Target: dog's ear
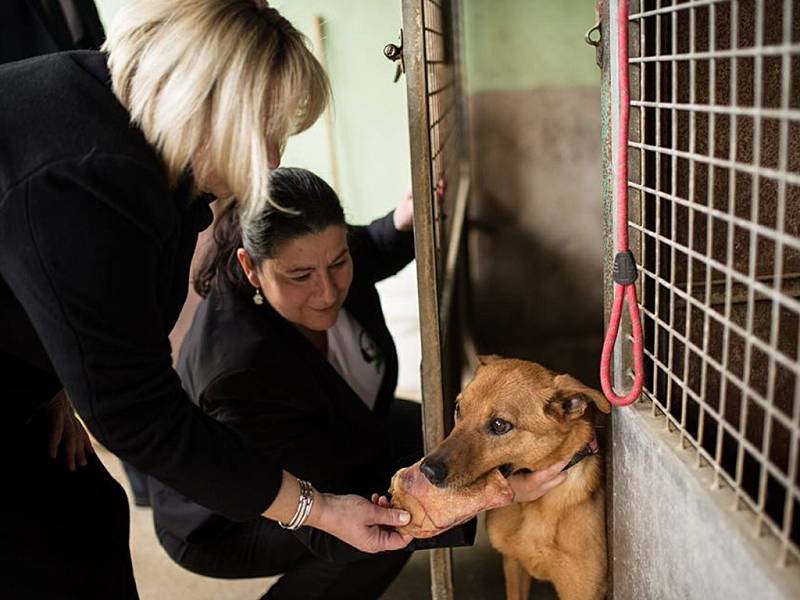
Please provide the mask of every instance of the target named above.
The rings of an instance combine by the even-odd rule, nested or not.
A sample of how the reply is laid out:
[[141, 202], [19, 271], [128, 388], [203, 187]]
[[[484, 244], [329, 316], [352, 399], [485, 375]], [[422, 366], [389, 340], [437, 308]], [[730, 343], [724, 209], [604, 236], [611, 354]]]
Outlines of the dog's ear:
[[594, 403], [599, 410], [607, 414], [611, 413], [611, 405], [602, 393], [584, 384], [575, 378], [567, 374], [559, 374], [554, 379], [554, 383], [555, 387], [568, 395], [573, 394], [586, 396]]
[[591, 400], [584, 393], [572, 392], [558, 391], [553, 399], [548, 402], [545, 408], [546, 411], [563, 420], [572, 420], [580, 418], [584, 413]]
[[480, 366], [485, 366], [504, 359], [504, 357], [496, 354], [482, 355], [478, 354], [477, 357]]

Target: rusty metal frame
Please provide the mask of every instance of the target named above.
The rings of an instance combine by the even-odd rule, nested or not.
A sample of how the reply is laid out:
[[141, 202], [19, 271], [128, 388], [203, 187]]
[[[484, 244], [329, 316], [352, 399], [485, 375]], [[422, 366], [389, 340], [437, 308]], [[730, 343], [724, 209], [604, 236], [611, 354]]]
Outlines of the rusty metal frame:
[[[597, 6], [600, 35], [598, 50], [598, 63], [601, 69], [601, 137], [602, 159], [602, 203], [603, 225], [603, 278], [604, 300], [603, 310], [604, 330], [608, 327], [613, 301], [614, 286], [613, 277], [615, 238], [613, 234], [616, 230], [614, 216], [614, 161], [612, 155], [616, 130], [612, 125], [615, 118], [611, 113], [619, 94], [611, 92], [618, 87], [618, 78], [611, 75], [618, 72], [611, 60], [612, 35], [616, 39], [610, 19], [609, 1], [598, 0]], [[613, 464], [614, 414], [608, 421], [606, 457], [605, 463], [607, 492], [605, 505], [606, 521], [608, 578], [608, 596], [611, 600], [615, 597], [614, 578], [614, 481]], [[613, 381], [618, 390], [618, 367], [620, 354], [616, 351], [620, 343], [630, 332], [626, 328], [626, 322], [623, 322], [614, 355], [614, 374]]]
[[[466, 124], [466, 102], [463, 90], [463, 73], [461, 63], [461, 14], [459, 0], [403, 0], [403, 55], [407, 87], [411, 167], [414, 210], [422, 362], [421, 369], [424, 441], [426, 450], [432, 448], [444, 438], [452, 425], [451, 417], [454, 392], [460, 386], [463, 363], [463, 290], [464, 248], [466, 216], [470, 187]], [[448, 600], [454, 597], [452, 555], [448, 548], [430, 551], [431, 593], [433, 600]], [[442, 206], [436, 200], [434, 191], [439, 177], [447, 177], [447, 192]], [[438, 81], [440, 71], [446, 71], [450, 77], [445, 81]], [[442, 108], [443, 97], [450, 97], [450, 102]], [[446, 123], [450, 128], [442, 133]]]
[[[598, 4], [600, 10], [602, 71], [601, 82], [601, 131], [603, 154], [602, 186], [604, 266], [604, 328], [607, 328], [613, 302], [614, 288], [613, 274], [616, 243], [617, 217], [615, 206], [616, 166], [618, 155], [620, 90], [618, 50], [618, 34], [614, 21], [618, 12], [619, 0], [601, 0]], [[614, 559], [615, 555], [614, 518], [614, 464], [615, 422], [620, 416], [619, 411], [613, 411], [608, 423], [606, 473], [606, 528], [608, 543], [608, 597], [615, 598]], [[613, 352], [612, 382], [617, 391], [629, 389], [633, 376], [632, 329], [628, 313], [624, 312], [620, 326], [620, 330]], [[642, 256], [639, 236], [631, 235], [629, 241], [630, 248], [636, 258]], [[634, 30], [629, 35], [629, 52], [637, 54], [641, 41]], [[629, 201], [629, 218], [633, 223], [640, 220], [639, 204]], [[638, 177], [642, 166], [629, 158], [628, 170], [631, 178]], [[639, 136], [640, 122], [631, 116], [629, 136]], [[636, 95], [638, 82], [631, 74], [631, 94]], [[637, 296], [641, 297], [641, 277], [637, 282]]]

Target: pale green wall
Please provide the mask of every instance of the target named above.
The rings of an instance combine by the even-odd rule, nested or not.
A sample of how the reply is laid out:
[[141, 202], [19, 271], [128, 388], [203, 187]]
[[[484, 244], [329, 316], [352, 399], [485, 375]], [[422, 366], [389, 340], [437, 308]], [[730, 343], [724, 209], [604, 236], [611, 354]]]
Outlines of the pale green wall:
[[[271, 3], [312, 39], [314, 16], [319, 14], [324, 20], [324, 49], [334, 94], [333, 117], [338, 165], [339, 191], [352, 222], [364, 222], [393, 208], [410, 184], [409, 149], [405, 88], [401, 81], [396, 84], [392, 82], [395, 67], [381, 53], [386, 43], [397, 41], [401, 20], [400, 2], [396, 0], [278, 0]], [[302, 135], [291, 141], [284, 162], [305, 165], [310, 158], [319, 161], [321, 153], [327, 159], [328, 149], [324, 139], [324, 121], [306, 139]], [[326, 160], [329, 173], [331, 164]]]
[[[332, 172], [326, 120], [322, 119], [310, 130], [290, 140], [282, 161], [285, 166], [302, 166], [315, 171], [331, 183], [338, 179], [338, 190], [351, 223], [363, 223], [387, 212], [396, 205], [410, 185], [408, 130], [405, 90], [402, 80], [396, 84], [392, 82], [395, 66], [381, 55], [385, 43], [397, 41], [401, 20], [400, 0], [276, 0], [271, 3], [315, 43], [314, 15], [320, 15], [324, 21], [324, 48], [334, 96], [333, 117], [338, 167], [336, 179]], [[107, 24], [125, 0], [96, 0], [103, 21]]]
[[[410, 184], [409, 152], [405, 86], [391, 83], [395, 67], [382, 56], [382, 47], [389, 42], [396, 42], [401, 22], [401, 0], [275, 0], [273, 4], [314, 42], [314, 17], [319, 14], [324, 20], [324, 50], [334, 92], [333, 121], [338, 169], [333, 177], [326, 120], [322, 119], [309, 131], [290, 140], [282, 164], [302, 166], [313, 170], [337, 186], [351, 222], [365, 222], [393, 207]], [[472, 92], [524, 89], [552, 86], [598, 85], [598, 72], [594, 62], [594, 50], [584, 44], [583, 35], [594, 21], [594, 0], [464, 0], [465, 50], [468, 90]], [[125, 0], [96, 0], [106, 24]]]
[[595, 21], [594, 0], [464, 0], [465, 54], [469, 91], [473, 93], [485, 91], [514, 90], [564, 86], [585, 85], [599, 86], [599, 76], [594, 57], [594, 49], [584, 42], [584, 33]]

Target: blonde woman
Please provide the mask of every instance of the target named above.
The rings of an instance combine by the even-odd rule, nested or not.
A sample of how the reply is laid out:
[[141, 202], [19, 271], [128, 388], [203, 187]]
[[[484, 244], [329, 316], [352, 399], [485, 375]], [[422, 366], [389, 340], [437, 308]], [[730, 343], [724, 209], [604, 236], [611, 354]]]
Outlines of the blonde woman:
[[309, 525], [368, 552], [399, 549], [409, 542], [392, 528], [407, 521], [407, 513], [380, 508], [357, 496], [322, 495], [260, 454], [250, 451], [231, 430], [202, 413], [186, 396], [171, 365], [168, 334], [185, 299], [190, 261], [198, 232], [210, 225], [209, 199], [235, 195], [248, 211], [258, 212], [268, 198], [269, 170], [279, 165], [281, 148], [289, 136], [310, 126], [323, 110], [329, 94], [326, 76], [295, 28], [260, 0], [133, 0], [115, 17], [103, 53], [84, 51], [50, 55], [0, 66], [0, 360], [4, 370], [5, 454], [11, 464], [5, 480], [17, 483], [4, 494], [3, 559], [6, 595], [16, 598], [137, 598], [128, 547], [128, 513], [124, 493], [92, 454], [84, 468], [71, 473], [49, 458], [38, 409], [64, 387], [95, 437], [123, 459], [208, 508], [237, 521], [262, 515], [291, 527]]

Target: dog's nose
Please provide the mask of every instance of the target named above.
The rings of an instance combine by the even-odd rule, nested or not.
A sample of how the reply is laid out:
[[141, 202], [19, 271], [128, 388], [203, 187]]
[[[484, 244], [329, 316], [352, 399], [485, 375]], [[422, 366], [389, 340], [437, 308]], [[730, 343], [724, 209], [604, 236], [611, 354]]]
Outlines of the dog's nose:
[[441, 484], [448, 477], [448, 469], [446, 465], [443, 461], [433, 458], [426, 458], [422, 463], [420, 467], [421, 471], [430, 482], [435, 485]]

